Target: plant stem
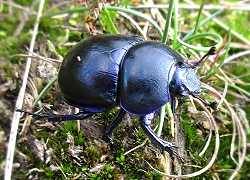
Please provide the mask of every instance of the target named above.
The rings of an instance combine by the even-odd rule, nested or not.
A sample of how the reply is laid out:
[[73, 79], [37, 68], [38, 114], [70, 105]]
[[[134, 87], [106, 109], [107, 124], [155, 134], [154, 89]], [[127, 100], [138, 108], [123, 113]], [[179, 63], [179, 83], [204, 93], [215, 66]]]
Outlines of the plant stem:
[[[16, 143], [16, 139], [17, 135], [19, 122], [21, 117], [21, 112], [17, 112], [16, 109], [21, 109], [23, 104], [25, 92], [28, 80], [28, 77], [32, 61], [30, 57], [28, 57], [23, 77], [22, 85], [21, 86], [17, 99], [13, 115], [11, 127], [9, 141], [7, 151], [4, 179], [7, 180], [11, 180], [12, 171], [14, 155]], [[36, 21], [34, 25], [31, 42], [30, 41], [29, 54], [31, 56], [34, 48], [36, 37], [38, 33], [38, 28], [43, 9], [45, 2], [45, 0], [41, 0], [40, 2], [38, 11]]]

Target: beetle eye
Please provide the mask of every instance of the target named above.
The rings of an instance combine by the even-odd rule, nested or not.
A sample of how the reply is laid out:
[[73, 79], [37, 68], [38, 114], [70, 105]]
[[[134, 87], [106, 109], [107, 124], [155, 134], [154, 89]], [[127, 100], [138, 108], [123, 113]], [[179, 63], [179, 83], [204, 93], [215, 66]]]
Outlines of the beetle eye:
[[188, 88], [183, 84], [183, 86], [181, 88], [181, 92], [179, 93], [183, 96], [186, 96], [190, 94], [190, 92]]
[[183, 64], [183, 62], [177, 62], [177, 66], [182, 66]]

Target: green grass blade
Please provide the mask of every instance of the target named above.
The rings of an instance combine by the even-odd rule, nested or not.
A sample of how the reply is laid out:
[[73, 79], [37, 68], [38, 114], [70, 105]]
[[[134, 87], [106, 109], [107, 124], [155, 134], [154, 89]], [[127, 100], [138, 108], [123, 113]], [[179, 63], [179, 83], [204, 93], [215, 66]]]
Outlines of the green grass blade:
[[167, 15], [165, 25], [165, 27], [163, 32], [162, 41], [165, 45], [166, 43], [168, 38], [169, 30], [170, 28], [172, 15], [174, 7], [174, 0], [172, 0], [169, 2], [169, 6]]
[[103, 8], [100, 15], [101, 23], [102, 24], [104, 29], [105, 29], [112, 34], [119, 34], [119, 32], [113, 21], [113, 17], [112, 19], [110, 11], [105, 8]]

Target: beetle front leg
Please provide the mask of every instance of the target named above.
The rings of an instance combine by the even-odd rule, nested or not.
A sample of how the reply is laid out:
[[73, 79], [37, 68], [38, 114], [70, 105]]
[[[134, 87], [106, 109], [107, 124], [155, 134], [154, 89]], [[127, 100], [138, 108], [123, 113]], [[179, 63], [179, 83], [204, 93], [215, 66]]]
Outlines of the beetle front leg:
[[175, 145], [169, 142], [165, 141], [158, 137], [150, 126], [152, 120], [154, 116], [154, 114], [152, 113], [145, 116], [141, 116], [140, 118], [140, 122], [142, 127], [144, 131], [150, 139], [154, 145], [158, 146], [163, 150], [168, 152], [171, 156], [173, 155], [178, 156], [178, 154], [175, 149], [176, 147]]
[[106, 129], [105, 134], [106, 135], [104, 135], [107, 140], [111, 143], [112, 143], [112, 133], [115, 128], [119, 125], [123, 118], [126, 113], [126, 111], [121, 108], [118, 114], [115, 119], [111, 122], [110, 126]]

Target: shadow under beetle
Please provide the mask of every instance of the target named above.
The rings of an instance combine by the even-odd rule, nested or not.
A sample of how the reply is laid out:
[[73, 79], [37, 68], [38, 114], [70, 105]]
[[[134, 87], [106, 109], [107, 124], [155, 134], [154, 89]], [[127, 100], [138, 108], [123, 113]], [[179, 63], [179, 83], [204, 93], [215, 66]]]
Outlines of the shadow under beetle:
[[60, 68], [58, 76], [58, 83], [64, 98], [67, 103], [80, 109], [79, 113], [66, 115], [46, 114], [37, 114], [29, 113], [38, 118], [47, 118], [51, 121], [82, 120], [96, 113], [100, 113], [116, 106], [120, 106], [119, 113], [105, 132], [106, 137], [111, 141], [112, 132], [119, 124], [126, 112], [134, 114], [139, 116], [141, 126], [152, 142], [163, 150], [176, 155], [175, 146], [171, 143], [163, 140], [156, 135], [150, 126], [151, 122], [154, 117], [154, 113], [160, 109], [165, 103], [170, 102], [174, 111], [174, 97], [191, 95], [195, 97], [200, 93], [200, 81], [195, 72], [195, 68], [209, 55], [214, 54], [215, 49], [211, 48], [207, 54], [200, 60], [193, 64], [186, 63], [180, 55], [162, 43], [150, 41], [145, 41], [137, 36], [126, 36], [117, 35], [113, 36], [95, 36], [81, 42], [74, 47], [66, 56]]

